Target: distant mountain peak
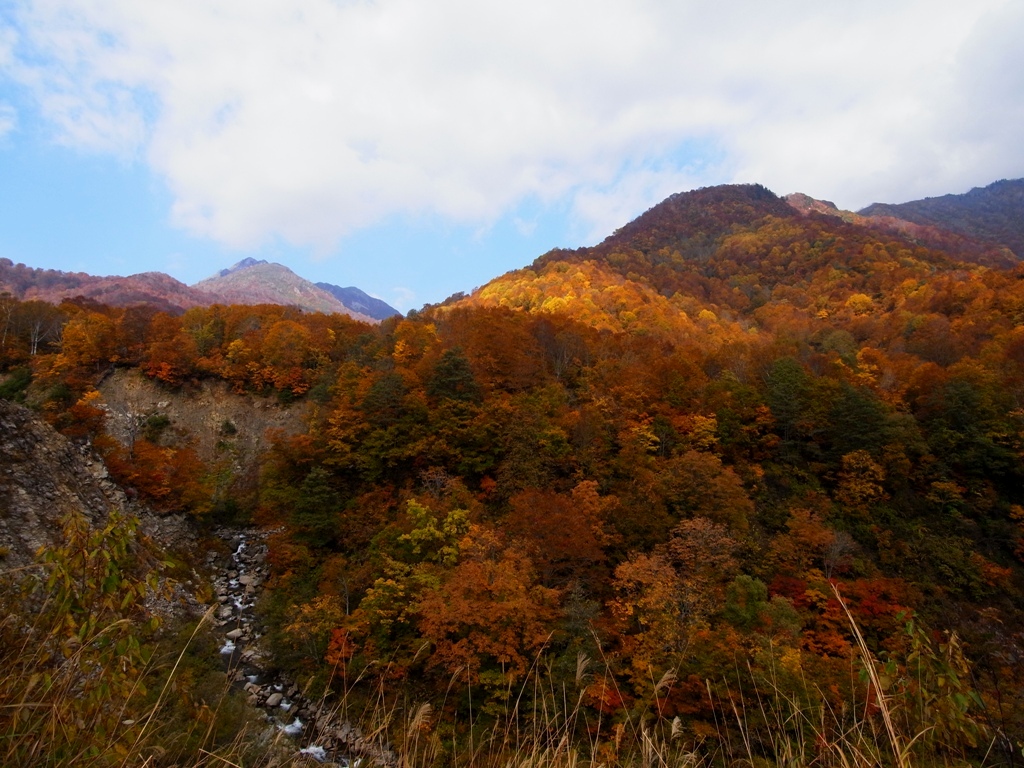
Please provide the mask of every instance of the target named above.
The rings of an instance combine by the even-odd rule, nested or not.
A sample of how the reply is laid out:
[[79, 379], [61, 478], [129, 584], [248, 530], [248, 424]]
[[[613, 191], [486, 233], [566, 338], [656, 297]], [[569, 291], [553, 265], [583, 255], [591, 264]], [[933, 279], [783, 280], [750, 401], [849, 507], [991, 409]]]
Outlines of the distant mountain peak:
[[270, 263], [265, 260], [258, 260], [251, 257], [246, 257], [230, 267], [221, 270], [213, 277], [224, 277], [230, 274], [244, 269]]
[[298, 275], [282, 264], [249, 258], [241, 261], [229, 268], [192, 286], [196, 290], [216, 295], [219, 300], [240, 304], [275, 304], [297, 306], [305, 311], [346, 314], [358, 320], [376, 322], [368, 314], [347, 305], [342, 301]]
[[161, 272], [145, 272], [127, 276], [98, 277], [83, 273], [72, 273], [28, 267], [0, 257], [0, 293], [8, 293], [21, 300], [41, 300], [56, 304], [66, 299], [80, 297], [112, 306], [148, 305], [158, 310], [175, 313], [194, 307], [216, 304], [275, 304], [297, 307], [308, 312], [341, 313], [363, 322], [374, 323], [392, 315], [401, 314], [380, 300], [372, 298], [357, 288], [337, 289], [337, 296], [301, 277], [284, 265], [248, 257], [190, 287]]

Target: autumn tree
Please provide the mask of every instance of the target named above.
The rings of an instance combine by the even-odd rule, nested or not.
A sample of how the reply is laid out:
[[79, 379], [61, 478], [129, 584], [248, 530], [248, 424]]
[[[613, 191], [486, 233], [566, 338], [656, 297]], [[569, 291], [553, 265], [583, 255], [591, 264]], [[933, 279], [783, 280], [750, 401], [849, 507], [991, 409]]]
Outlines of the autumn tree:
[[477, 402], [480, 398], [480, 392], [475, 380], [472, 369], [468, 361], [459, 349], [450, 349], [445, 351], [435, 366], [426, 387], [427, 393], [435, 398], [446, 398], [471, 402]]
[[738, 532], [746, 531], [754, 507], [739, 478], [732, 469], [723, 465], [720, 459], [712, 454], [691, 450], [665, 462], [658, 477], [661, 490], [670, 508], [676, 517], [705, 517], [725, 525]]
[[610, 604], [610, 611], [622, 627], [622, 657], [628, 661], [630, 676], [636, 685], [644, 686], [650, 680], [658, 680], [664, 671], [674, 666], [687, 647], [690, 639], [690, 604], [681, 577], [666, 557], [659, 554], [636, 554], [616, 567], [613, 585], [616, 595]]
[[343, 503], [341, 495], [332, 487], [330, 474], [323, 466], [314, 466], [303, 480], [292, 510], [291, 519], [299, 536], [311, 544], [327, 544], [338, 534]]
[[521, 680], [550, 635], [549, 623], [556, 618], [559, 592], [536, 584], [532, 563], [524, 553], [503, 541], [496, 532], [475, 525], [458, 544], [458, 563], [436, 586], [425, 593], [418, 606], [420, 631], [434, 646], [433, 663], [441, 666], [450, 674], [463, 673], [471, 680], [481, 682], [494, 694]]
[[519, 540], [530, 555], [540, 575], [542, 583], [548, 586], [563, 586], [569, 582], [584, 577], [605, 560], [603, 547], [608, 541], [605, 518], [607, 509], [615, 500], [603, 499], [597, 494], [597, 484], [593, 481], [586, 481], [577, 485], [570, 495], [532, 489], [520, 492], [510, 499], [510, 512], [504, 522], [505, 529]]
[[116, 333], [115, 324], [107, 315], [88, 310], [80, 310], [70, 318], [64, 326], [60, 352], [54, 361], [54, 370], [60, 373], [86, 375], [94, 373], [111, 363], [116, 355]]

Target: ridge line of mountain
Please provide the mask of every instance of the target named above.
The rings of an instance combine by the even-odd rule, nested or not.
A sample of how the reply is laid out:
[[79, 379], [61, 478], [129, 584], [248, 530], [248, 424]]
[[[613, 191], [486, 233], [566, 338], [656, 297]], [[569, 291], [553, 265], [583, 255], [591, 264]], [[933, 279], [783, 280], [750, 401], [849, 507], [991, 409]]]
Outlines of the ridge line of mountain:
[[85, 273], [31, 267], [0, 257], [0, 290], [22, 300], [38, 300], [54, 303], [67, 299], [81, 298], [115, 306], [146, 304], [158, 310], [176, 312], [213, 304], [276, 304], [297, 306], [303, 310], [345, 314], [363, 322], [375, 323], [400, 312], [381, 300], [372, 297], [355, 287], [344, 288], [327, 283], [315, 284], [298, 275], [284, 265], [248, 258], [191, 286], [161, 272], [150, 271], [124, 276], [96, 276]]
[[[1012, 268], [1024, 259], [1024, 179], [1002, 180], [961, 195], [947, 195], [899, 204], [874, 203], [858, 212], [841, 210], [833, 203], [797, 192], [781, 197], [759, 184], [729, 184], [675, 193], [618, 229], [596, 246], [572, 250], [557, 248], [535, 259], [534, 269], [557, 260], [608, 259], [626, 251], [652, 254], [663, 263], [678, 258], [703, 263], [716, 252], [724, 238], [737, 231], [751, 228], [768, 217], [779, 219], [820, 216], [940, 252], [953, 260], [997, 268]], [[145, 304], [159, 310], [176, 312], [217, 303], [291, 305], [307, 311], [341, 313], [372, 324], [400, 312], [357, 288], [308, 281], [283, 265], [249, 257], [190, 286], [162, 272], [150, 271], [127, 276], [98, 277], [84, 273], [37, 269], [0, 258], [0, 290], [23, 300], [37, 299], [54, 303], [76, 297], [117, 306]]]

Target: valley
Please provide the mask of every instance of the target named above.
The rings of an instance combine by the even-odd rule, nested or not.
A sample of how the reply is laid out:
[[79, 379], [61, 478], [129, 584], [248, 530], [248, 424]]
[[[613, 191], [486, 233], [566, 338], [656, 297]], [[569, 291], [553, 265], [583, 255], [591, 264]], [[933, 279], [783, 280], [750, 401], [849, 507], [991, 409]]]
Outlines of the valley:
[[[3, 298], [0, 393], [0, 532], [6, 582], [0, 650], [11, 673], [0, 687], [0, 705], [25, 714], [1, 717], [5, 761], [28, 765], [302, 765], [317, 761], [419, 766], [1015, 765], [1024, 737], [1024, 385], [1024, 267], [1004, 226], [953, 227], [844, 211], [806, 196], [782, 198], [760, 185], [731, 185], [672, 195], [592, 248], [553, 250], [471, 292], [414, 312], [379, 319], [258, 301], [102, 303], [97, 294], [41, 299], [43, 274], [8, 264], [22, 287]], [[223, 278], [274, 265], [236, 264]], [[1019, 181], [993, 185], [1001, 200]]]

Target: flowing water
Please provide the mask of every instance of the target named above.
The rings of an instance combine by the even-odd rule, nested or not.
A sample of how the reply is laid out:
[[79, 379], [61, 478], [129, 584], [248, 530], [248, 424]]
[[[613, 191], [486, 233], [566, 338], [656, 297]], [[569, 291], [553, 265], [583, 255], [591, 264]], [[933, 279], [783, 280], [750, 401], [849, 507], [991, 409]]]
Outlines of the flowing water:
[[213, 585], [219, 606], [215, 614], [215, 621], [222, 635], [221, 656], [232, 685], [247, 692], [249, 705], [263, 709], [273, 726], [295, 739], [297, 751], [316, 761], [340, 766], [371, 765], [393, 766], [398, 762], [391, 749], [365, 740], [358, 727], [340, 719], [328, 704], [309, 700], [295, 683], [275, 675], [260, 642], [263, 632], [255, 609], [260, 590], [268, 578], [266, 531], [251, 529], [220, 529], [216, 535], [228, 543], [231, 553], [229, 560], [213, 552], [207, 558], [215, 574]]

